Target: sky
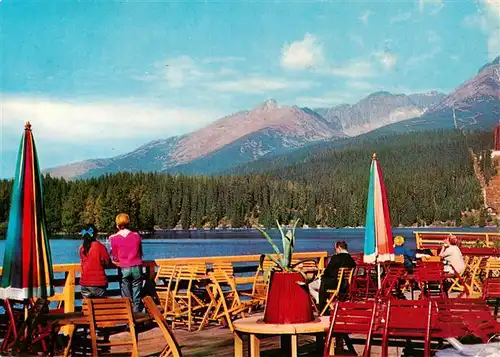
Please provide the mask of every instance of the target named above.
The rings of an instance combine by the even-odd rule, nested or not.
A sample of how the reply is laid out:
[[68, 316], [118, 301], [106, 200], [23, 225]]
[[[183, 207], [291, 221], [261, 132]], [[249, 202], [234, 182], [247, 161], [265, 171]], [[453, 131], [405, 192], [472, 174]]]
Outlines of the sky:
[[45, 168], [91, 158], [105, 158], [128, 152], [151, 140], [189, 133], [233, 112], [256, 107], [266, 99], [275, 98], [280, 104], [316, 107], [330, 107], [344, 103], [352, 104], [374, 91], [385, 90], [395, 93], [410, 93], [434, 90], [449, 92], [475, 74], [479, 67], [500, 54], [500, 0], [314, 1], [110, 1], [32, 1], [0, 0], [0, 104], [1, 108], [0, 177], [12, 177], [25, 120], [30, 120], [38, 148], [40, 165]]

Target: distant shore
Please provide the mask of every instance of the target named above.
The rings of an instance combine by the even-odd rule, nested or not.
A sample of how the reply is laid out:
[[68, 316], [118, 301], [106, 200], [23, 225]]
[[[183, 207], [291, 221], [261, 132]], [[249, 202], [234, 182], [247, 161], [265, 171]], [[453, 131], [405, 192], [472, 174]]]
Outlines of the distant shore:
[[[144, 239], [155, 239], [155, 234], [160, 236], [164, 233], [187, 233], [230, 232], [253, 231], [257, 229], [249, 227], [250, 228], [224, 228], [202, 229], [159, 229], [152, 231], [138, 231]], [[413, 226], [395, 227], [391, 228], [394, 230], [436, 230], [441, 229], [447, 231], [473, 230], [474, 231], [480, 230], [491, 231], [500, 231], [500, 229], [496, 226], [483, 226], [485, 227], [473, 226], [466, 227], [458, 226], [437, 226], [431, 225], [417, 227]], [[361, 230], [365, 228], [364, 226], [360, 226], [356, 227], [301, 227], [296, 230], [315, 230], [319, 231], [330, 230]], [[81, 239], [81, 237], [78, 233], [70, 234], [62, 232], [58, 232], [50, 235], [50, 238], [55, 240], [60, 239]], [[100, 237], [104, 239], [112, 233], [99, 233]], [[266, 230], [278, 230], [274, 227], [262, 228]], [[6, 236], [0, 236], [0, 240], [5, 240]], [[286, 227], [286, 229], [291, 229], [291, 227]]]

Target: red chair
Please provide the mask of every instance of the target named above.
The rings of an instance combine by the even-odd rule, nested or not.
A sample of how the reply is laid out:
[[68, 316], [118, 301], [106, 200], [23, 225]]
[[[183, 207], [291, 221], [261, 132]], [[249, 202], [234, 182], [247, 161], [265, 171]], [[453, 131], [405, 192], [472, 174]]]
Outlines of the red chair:
[[476, 313], [481, 316], [485, 313], [491, 317], [491, 309], [486, 303], [484, 299], [470, 299], [457, 298], [453, 299], [436, 299], [432, 300], [437, 314], [437, 322], [436, 326], [439, 330], [436, 335], [437, 337], [444, 338], [452, 337], [459, 338], [472, 334], [473, 332], [467, 325], [465, 319], [465, 315], [471, 313]]
[[382, 356], [388, 356], [388, 341], [392, 338], [403, 338], [424, 340], [424, 357], [431, 357], [430, 343], [431, 341], [431, 332], [435, 323], [431, 300], [401, 300], [389, 299], [387, 303], [386, 318], [384, 319], [382, 343]]
[[385, 276], [381, 284], [381, 288], [379, 292], [379, 296], [386, 298], [392, 296], [398, 296], [402, 294], [401, 289], [401, 282], [407, 274], [407, 270], [403, 266], [399, 265], [391, 265], [387, 267]]
[[488, 277], [483, 285], [483, 298], [487, 301], [494, 301], [494, 314], [495, 318], [499, 318], [498, 314], [500, 305], [500, 278], [494, 278]]
[[349, 289], [349, 295], [352, 300], [364, 300], [376, 297], [377, 291], [377, 269], [375, 265], [371, 264], [361, 263], [357, 263], [354, 272], [351, 283]]
[[412, 275], [413, 279], [417, 282], [422, 292], [421, 298], [446, 298], [447, 296], [446, 290], [444, 286], [444, 282], [446, 279], [444, 271], [443, 264], [439, 262], [420, 262], [414, 270]]
[[[324, 357], [331, 357], [340, 353], [344, 356], [346, 355], [342, 353], [343, 345], [341, 342], [345, 339], [350, 353], [354, 356], [358, 356], [350, 341], [348, 334], [360, 334], [366, 336], [366, 340], [363, 357], [369, 357], [371, 348], [372, 332], [374, 329], [375, 320], [377, 312], [377, 305], [374, 301], [356, 302], [342, 302], [336, 301], [330, 317], [330, 325], [327, 334], [327, 338], [325, 342]], [[330, 352], [333, 336], [336, 336], [337, 343], [335, 347], [335, 354], [331, 356]]]

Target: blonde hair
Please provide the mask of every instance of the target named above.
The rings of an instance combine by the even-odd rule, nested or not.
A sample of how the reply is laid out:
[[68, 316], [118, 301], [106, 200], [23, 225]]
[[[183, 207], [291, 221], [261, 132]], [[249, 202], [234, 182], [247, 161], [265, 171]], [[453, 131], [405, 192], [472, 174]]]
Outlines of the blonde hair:
[[394, 239], [394, 242], [395, 246], [400, 246], [404, 244], [404, 241], [405, 243], [404, 237], [400, 236], [396, 236]]
[[118, 228], [125, 228], [129, 226], [130, 220], [129, 215], [125, 213], [121, 213], [116, 216], [115, 222]]

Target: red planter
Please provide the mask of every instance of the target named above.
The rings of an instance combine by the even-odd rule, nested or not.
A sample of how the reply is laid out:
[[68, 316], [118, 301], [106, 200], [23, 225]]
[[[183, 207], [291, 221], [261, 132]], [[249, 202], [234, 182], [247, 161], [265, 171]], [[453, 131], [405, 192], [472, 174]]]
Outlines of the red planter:
[[311, 302], [307, 286], [297, 285], [297, 281], [305, 282], [304, 278], [299, 272], [274, 272], [271, 276], [264, 318], [265, 323], [279, 324], [298, 323], [306, 323], [314, 320]]

